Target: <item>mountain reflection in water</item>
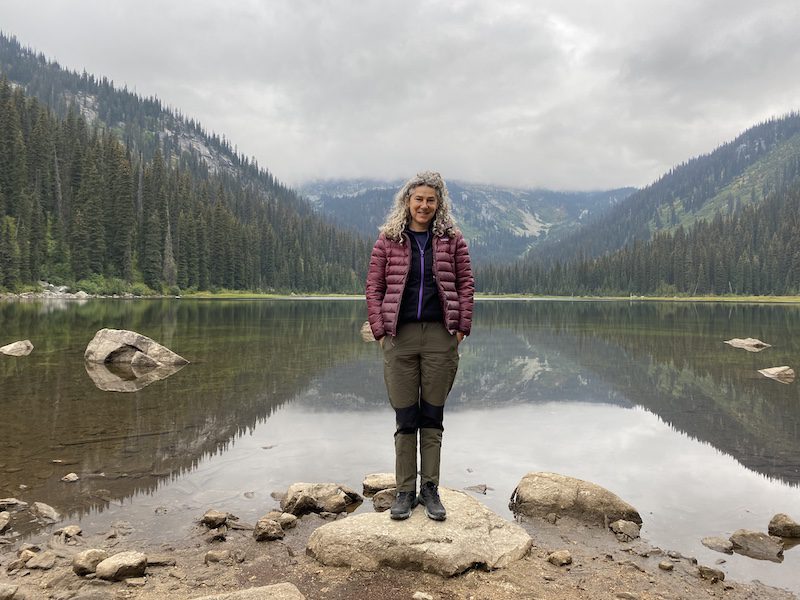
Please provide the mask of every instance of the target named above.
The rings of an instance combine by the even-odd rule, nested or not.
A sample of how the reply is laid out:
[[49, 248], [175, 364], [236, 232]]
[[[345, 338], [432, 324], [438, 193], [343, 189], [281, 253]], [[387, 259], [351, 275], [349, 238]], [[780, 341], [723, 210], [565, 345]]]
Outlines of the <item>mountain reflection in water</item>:
[[[104, 516], [131, 519], [161, 536], [188, 526], [195, 513], [217, 503], [251, 521], [274, 505], [268, 494], [295, 481], [336, 480], [358, 487], [365, 472], [391, 470], [392, 413], [386, 402], [379, 347], [360, 340], [366, 307], [359, 301], [107, 300], [50, 310], [37, 303], [0, 303], [0, 329], [7, 340], [30, 338], [37, 350], [26, 359], [0, 360], [0, 402], [10, 419], [0, 444], [0, 495], [43, 501], [74, 517], [100, 524]], [[699, 539], [707, 535], [728, 535], [741, 526], [764, 530], [771, 514], [784, 511], [800, 520], [800, 401], [797, 384], [781, 385], [758, 374], [756, 369], [792, 363], [800, 344], [791, 333], [800, 327], [800, 311], [796, 306], [604, 302], [515, 301], [477, 303], [473, 333], [461, 347], [461, 367], [446, 408], [444, 456], [446, 479], [454, 487], [484, 483], [496, 489], [480, 499], [502, 514], [513, 486], [527, 470], [551, 470], [596, 481], [633, 503], [643, 513], [646, 537], [703, 557]], [[82, 358], [86, 344], [101, 327], [132, 329], [156, 340], [192, 361], [182, 370], [129, 395], [103, 392], [87, 377]], [[779, 570], [728, 557], [730, 573], [791, 587], [782, 577], [799, 566], [794, 550]], [[758, 337], [774, 346], [756, 355], [722, 344], [731, 337]], [[71, 470], [82, 476], [78, 483], [64, 484], [59, 478]], [[152, 511], [163, 505], [169, 514], [154, 520]]]

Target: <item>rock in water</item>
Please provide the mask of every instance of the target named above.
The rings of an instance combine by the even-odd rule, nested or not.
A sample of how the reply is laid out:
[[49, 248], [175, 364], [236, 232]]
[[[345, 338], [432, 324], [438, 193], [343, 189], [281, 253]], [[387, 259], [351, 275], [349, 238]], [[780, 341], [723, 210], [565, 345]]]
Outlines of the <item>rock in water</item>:
[[769, 534], [775, 536], [789, 538], [800, 538], [800, 524], [787, 515], [782, 513], [777, 513], [771, 520], [768, 527]]
[[733, 543], [727, 539], [719, 537], [706, 537], [701, 540], [702, 544], [708, 548], [718, 552], [729, 554], [733, 554]]
[[281, 510], [299, 516], [313, 512], [318, 513], [326, 512], [333, 513], [340, 513], [355, 507], [363, 501], [363, 497], [347, 486], [334, 483], [295, 483], [289, 488], [285, 497], [281, 502]]
[[305, 600], [305, 596], [292, 584], [288, 583], [281, 583], [260, 587], [256, 587], [234, 592], [228, 592], [195, 598], [194, 600]]
[[51, 506], [41, 502], [34, 502], [31, 506], [31, 512], [38, 518], [55, 522], [60, 520], [62, 518], [57, 511]]
[[373, 495], [383, 490], [396, 487], [396, 482], [394, 473], [376, 473], [372, 474], [366, 475], [362, 483], [364, 495], [369, 496]]
[[584, 522], [605, 527], [607, 523], [619, 520], [631, 521], [641, 526], [642, 520], [636, 509], [611, 492], [593, 483], [555, 473], [541, 472], [532, 472], [524, 476], [513, 493], [508, 507], [514, 512], [533, 517], [546, 518], [548, 514], [553, 513], [559, 517], [568, 516]]
[[617, 520], [610, 524], [610, 528], [615, 534], [618, 540], [622, 542], [629, 542], [640, 537], [640, 527], [638, 524], [631, 521], [621, 520]]
[[314, 531], [308, 541], [307, 552], [323, 564], [333, 566], [347, 566], [357, 570], [375, 571], [381, 566], [437, 573], [446, 576], [452, 576], [475, 566], [484, 566], [491, 569], [504, 567], [526, 555], [533, 541], [521, 526], [503, 519], [464, 492], [440, 488], [441, 499], [448, 511], [447, 521], [437, 522], [426, 517], [423, 507], [417, 507], [407, 521], [393, 521], [385, 513], [367, 513], [355, 515], [323, 525]]
[[758, 370], [759, 373], [769, 378], [780, 382], [786, 384], [792, 383], [795, 378], [795, 373], [793, 369], [787, 366], [767, 368]]
[[388, 488], [390, 489], [383, 490], [377, 493], [372, 497], [373, 507], [376, 512], [382, 512], [390, 508], [394, 500], [396, 493], [396, 488]]
[[19, 341], [0, 347], [0, 354], [16, 357], [26, 356], [30, 354], [34, 347], [30, 340], [22, 340], [24, 341]]
[[783, 558], [784, 544], [781, 538], [756, 531], [741, 529], [733, 533], [730, 538], [733, 545], [734, 552], [753, 558], [761, 560], [769, 560], [775, 562], [782, 562]]
[[126, 578], [135, 577], [142, 577], [145, 573], [147, 561], [145, 554], [133, 551], [128, 551], [116, 554], [100, 562], [96, 566], [96, 573], [99, 578], [109, 580], [114, 580], [118, 581]]
[[751, 352], [758, 352], [772, 346], [755, 338], [734, 338], [723, 342], [735, 348], [744, 349]]
[[[87, 346], [84, 357], [86, 361], [96, 363], [131, 363], [136, 360], [142, 367], [146, 364], [152, 367], [159, 365], [183, 365], [188, 364], [187, 360], [151, 339], [136, 332], [125, 330], [103, 329], [98, 331]], [[151, 359], [150, 362], [136, 354], [140, 353]]]

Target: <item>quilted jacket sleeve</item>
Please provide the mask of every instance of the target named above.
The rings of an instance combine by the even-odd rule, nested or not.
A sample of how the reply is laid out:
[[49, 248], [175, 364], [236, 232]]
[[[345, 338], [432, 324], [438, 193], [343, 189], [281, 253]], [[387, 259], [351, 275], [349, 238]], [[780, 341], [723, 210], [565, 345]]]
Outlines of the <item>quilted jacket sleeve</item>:
[[374, 337], [378, 340], [386, 335], [381, 309], [386, 289], [386, 266], [387, 258], [386, 254], [385, 237], [381, 233], [373, 248], [370, 260], [366, 284], [366, 298], [369, 323]]
[[459, 319], [458, 330], [468, 336], [471, 330], [474, 298], [474, 280], [471, 267], [471, 263], [468, 248], [463, 236], [459, 234], [456, 239], [455, 257], [456, 287], [459, 305]]

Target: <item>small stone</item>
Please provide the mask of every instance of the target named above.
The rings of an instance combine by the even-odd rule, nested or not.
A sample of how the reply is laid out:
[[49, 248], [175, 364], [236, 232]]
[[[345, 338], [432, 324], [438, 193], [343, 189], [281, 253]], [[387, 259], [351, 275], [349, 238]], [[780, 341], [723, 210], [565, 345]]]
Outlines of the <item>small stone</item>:
[[267, 518], [261, 518], [256, 524], [253, 536], [256, 541], [269, 541], [281, 539], [286, 535], [280, 525], [276, 520]]
[[710, 580], [713, 582], [717, 581], [721, 581], [725, 579], [725, 574], [720, 570], [712, 568], [707, 566], [699, 565], [698, 568], [698, 572], [701, 578]]
[[82, 535], [82, 529], [77, 525], [70, 525], [59, 529], [54, 532], [54, 535], [58, 535], [65, 539], [75, 538]]
[[718, 552], [729, 554], [733, 554], [733, 543], [727, 539], [719, 537], [706, 537], [701, 540], [702, 544], [708, 548]]
[[205, 541], [208, 543], [222, 542], [226, 540], [227, 528], [223, 525], [215, 529], [211, 529], [205, 537]]
[[0, 510], [4, 511], [9, 510], [19, 510], [27, 507], [29, 505], [25, 502], [12, 497], [6, 498], [0, 499]]
[[639, 537], [640, 533], [640, 528], [638, 524], [634, 522], [626, 520], [617, 520], [610, 524], [610, 528], [615, 534], [618, 540], [624, 542], [629, 542]]
[[83, 576], [94, 573], [98, 564], [108, 558], [108, 554], [105, 550], [93, 548], [86, 550], [75, 555], [72, 562], [72, 568], [74, 573], [80, 576]]
[[30, 355], [34, 347], [30, 340], [22, 340], [5, 345], [0, 348], [0, 353], [8, 356], [19, 357]]
[[80, 478], [76, 473], [72, 472], [61, 478], [62, 483], [63, 482], [71, 483], [73, 482], [77, 482]]
[[546, 514], [545, 519], [546, 521], [554, 525], [556, 524], [558, 520], [558, 515], [553, 512]]
[[125, 580], [126, 586], [131, 587], [144, 587], [146, 584], [146, 579], [143, 577], [139, 577], [137, 578], [129, 578]]
[[52, 506], [39, 502], [34, 502], [31, 506], [31, 511], [36, 518], [55, 522], [60, 520], [61, 518], [59, 514]]
[[419, 591], [417, 591], [412, 595], [413, 600], [433, 600], [433, 596], [427, 593]]
[[142, 553], [133, 551], [127, 551], [112, 556], [100, 562], [96, 567], [97, 576], [102, 579], [117, 581], [131, 577], [142, 577], [145, 572], [147, 561], [146, 555]]
[[10, 523], [11, 516], [8, 511], [2, 511], [0, 514], [0, 533], [4, 532]]
[[563, 566], [568, 565], [572, 563], [572, 558], [571, 553], [567, 550], [561, 550], [550, 553], [547, 558], [548, 562], [557, 566]]
[[768, 527], [768, 531], [770, 535], [787, 538], [800, 538], [800, 524], [787, 515], [782, 513], [777, 513], [771, 520]]
[[485, 484], [479, 484], [470, 486], [464, 488], [465, 490], [474, 492], [486, 495], [488, 489], [491, 489]]
[[396, 494], [396, 488], [391, 488], [389, 489], [383, 490], [377, 493], [372, 497], [373, 507], [376, 512], [382, 512], [388, 510], [393, 502]]
[[14, 596], [18, 590], [18, 586], [4, 583], [0, 583], [0, 600], [13, 600]]
[[207, 566], [210, 563], [215, 563], [226, 562], [230, 560], [231, 554], [229, 550], [225, 550], [215, 551], [213, 550], [206, 553], [204, 558], [204, 562]]
[[201, 519], [201, 523], [212, 529], [218, 528], [222, 525], [226, 524], [229, 514], [226, 512], [222, 512], [214, 509], [210, 509], [205, 513]]
[[666, 571], [672, 571], [674, 568], [674, 563], [673, 563], [669, 561], [661, 561], [658, 565], [659, 569]]
[[362, 483], [363, 487], [364, 495], [371, 495], [383, 490], [396, 487], [395, 473], [375, 473], [373, 474], [366, 475]]
[[283, 530], [291, 529], [296, 527], [298, 519], [296, 516], [290, 513], [281, 513], [278, 517], [277, 521]]
[[615, 598], [622, 600], [639, 600], [639, 596], [636, 594], [629, 592], [620, 592], [616, 593]]
[[54, 567], [56, 558], [56, 554], [46, 551], [35, 555], [26, 562], [26, 567], [30, 569], [35, 569], [48, 570]]

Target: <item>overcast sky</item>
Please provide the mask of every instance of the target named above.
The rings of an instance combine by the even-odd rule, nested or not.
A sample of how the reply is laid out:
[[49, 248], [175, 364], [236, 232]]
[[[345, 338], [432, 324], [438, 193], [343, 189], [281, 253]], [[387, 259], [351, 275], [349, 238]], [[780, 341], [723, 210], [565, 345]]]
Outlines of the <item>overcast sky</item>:
[[227, 139], [292, 186], [316, 178], [405, 178], [422, 169], [437, 169], [448, 179], [560, 189], [591, 189], [646, 185], [674, 165], [711, 150], [759, 121], [800, 108], [800, 2], [796, 0], [532, 0], [525, 2], [498, 0], [373, 0], [157, 0], [0, 0], [0, 29], [67, 67], [105, 76], [144, 95], [153, 95]]

